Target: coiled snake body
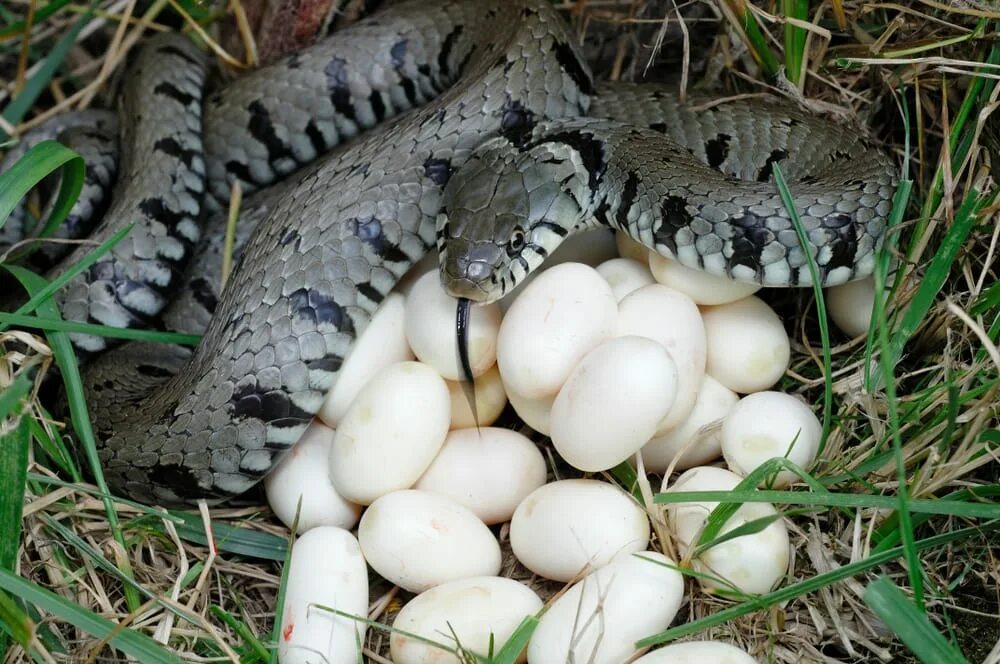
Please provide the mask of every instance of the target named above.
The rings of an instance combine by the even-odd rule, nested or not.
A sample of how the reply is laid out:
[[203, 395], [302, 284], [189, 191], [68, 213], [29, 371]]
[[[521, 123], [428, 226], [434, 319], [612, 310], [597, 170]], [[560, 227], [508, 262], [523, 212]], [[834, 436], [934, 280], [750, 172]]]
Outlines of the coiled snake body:
[[[111, 207], [92, 237], [101, 241], [124, 224], [136, 222], [127, 239], [68, 286], [59, 299], [65, 318], [136, 327], [162, 314], [166, 328], [205, 333], [197, 350], [129, 343], [104, 352], [87, 364], [85, 379], [106, 475], [113, 488], [146, 502], [173, 503], [241, 494], [266, 474], [303, 431], [379, 303], [414, 263], [439, 244], [444, 279], [454, 294], [478, 300], [493, 299], [523, 278], [565, 235], [589, 224], [607, 224], [688, 265], [768, 285], [808, 285], [804, 254], [769, 175], [777, 162], [789, 177], [825, 286], [869, 274], [897, 180], [892, 162], [854, 131], [772, 103], [744, 102], [701, 108], [680, 105], [665, 89], [636, 85], [596, 86], [561, 19], [546, 1], [412, 0], [382, 12], [276, 65], [253, 72], [202, 101], [205, 58], [186, 38], [170, 34], [152, 39], [132, 67], [121, 108], [123, 158]], [[222, 207], [236, 178], [250, 191], [274, 184], [245, 201], [239, 233], [243, 245], [236, 269], [222, 294], [210, 272], [218, 272], [222, 215], [208, 215], [207, 229], [199, 231], [199, 219]], [[104, 339], [77, 334], [73, 341], [85, 352], [103, 351]]]

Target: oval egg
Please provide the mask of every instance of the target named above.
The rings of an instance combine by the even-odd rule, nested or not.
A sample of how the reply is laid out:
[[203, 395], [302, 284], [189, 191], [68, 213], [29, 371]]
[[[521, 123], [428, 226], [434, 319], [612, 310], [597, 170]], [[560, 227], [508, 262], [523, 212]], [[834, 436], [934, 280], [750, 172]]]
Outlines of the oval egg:
[[560, 456], [577, 469], [593, 472], [611, 468], [635, 453], [652, 437], [674, 403], [678, 387], [677, 368], [668, 351], [655, 341], [640, 336], [625, 336], [605, 341], [586, 354], [570, 375], [553, 403], [550, 420], [552, 442]]
[[429, 468], [417, 482], [414, 488], [441, 494], [468, 508], [486, 524], [502, 523], [510, 519], [519, 503], [533, 491], [545, 483], [547, 470], [544, 458], [532, 441], [521, 434], [507, 429], [483, 427], [452, 431]]
[[495, 365], [486, 372], [475, 378], [474, 385], [476, 412], [474, 416], [466, 391], [467, 385], [458, 381], [446, 381], [451, 403], [451, 421], [450, 426], [451, 430], [480, 426], [489, 426], [499, 418], [508, 400], [498, 369]]
[[[347, 616], [356, 616], [365, 621], [368, 610], [368, 583], [367, 566], [357, 541], [350, 532], [337, 527], [321, 526], [312, 529], [297, 539], [292, 546], [281, 617], [282, 628], [278, 648], [279, 661], [283, 664], [314, 664], [319, 661], [329, 664], [355, 664], [361, 656], [359, 645], [365, 642], [366, 624]], [[320, 605], [349, 615], [342, 615], [320, 608]]]
[[689, 641], [680, 643], [674, 643], [646, 654], [633, 662], [633, 664], [757, 664], [753, 658], [743, 650], [733, 645], [717, 641]]
[[529, 643], [528, 658], [530, 663], [583, 662], [590, 664], [622, 664], [635, 652], [635, 641], [667, 629], [677, 613], [683, 600], [684, 582], [675, 562], [658, 552], [645, 551], [640, 553], [620, 554], [607, 565], [591, 573], [573, 586], [551, 604], [543, 615]]
[[656, 283], [645, 264], [628, 258], [616, 258], [604, 262], [597, 266], [596, 270], [609, 284], [617, 301], [621, 302], [624, 297], [634, 291], [645, 286]]
[[533, 399], [556, 394], [578, 361], [592, 348], [612, 335], [617, 315], [617, 304], [610, 286], [593, 268], [579, 263], [564, 263], [544, 270], [511, 305], [500, 327], [497, 360], [504, 383], [509, 391]]
[[444, 380], [430, 367], [418, 362], [401, 362], [385, 368], [368, 383], [351, 405], [336, 433], [329, 460], [330, 476], [339, 493], [349, 500], [361, 504], [368, 504], [385, 494], [412, 486], [431, 463], [444, 441], [450, 425], [450, 397]]
[[358, 536], [365, 558], [373, 569], [385, 579], [411, 592], [418, 593], [446, 582], [473, 576], [494, 576], [500, 571], [501, 555], [499, 544], [490, 530], [468, 509], [444, 496], [426, 491], [406, 490], [388, 494], [376, 500], [363, 514], [358, 529]]
[[780, 318], [767, 304], [754, 295], [734, 302], [701, 308], [707, 339], [707, 356], [706, 371], [721, 383], [735, 392], [745, 394], [769, 389], [781, 379], [790, 362], [790, 341]]
[[[485, 657], [490, 652], [491, 638], [494, 652], [499, 651], [524, 619], [540, 611], [544, 604], [533, 590], [511, 578], [484, 576], [457, 580], [434, 587], [414, 597], [400, 610], [393, 623], [394, 632], [390, 636], [391, 657], [394, 664], [462, 664], [465, 660], [409, 635], [414, 635], [454, 649], [460, 644], [465, 652]], [[516, 661], [524, 661], [523, 655]]]
[[761, 286], [755, 283], [737, 281], [686, 266], [673, 259], [662, 256], [654, 252], [649, 253], [649, 263], [650, 271], [658, 282], [686, 294], [699, 305], [717, 305], [742, 299], [760, 290]]
[[646, 513], [631, 496], [612, 484], [595, 480], [577, 479], [552, 482], [535, 490], [517, 507], [510, 523], [510, 542], [514, 555], [525, 567], [545, 578], [565, 582], [571, 580], [588, 565], [595, 569], [607, 564], [619, 552], [633, 552], [645, 549], [650, 535], [650, 528]]

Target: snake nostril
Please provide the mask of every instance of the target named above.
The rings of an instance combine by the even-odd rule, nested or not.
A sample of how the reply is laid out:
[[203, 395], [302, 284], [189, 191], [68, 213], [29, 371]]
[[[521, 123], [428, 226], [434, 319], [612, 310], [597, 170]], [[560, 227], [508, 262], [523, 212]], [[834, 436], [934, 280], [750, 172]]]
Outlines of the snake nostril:
[[465, 274], [468, 279], [474, 282], [480, 282], [488, 278], [490, 274], [490, 266], [486, 262], [480, 261], [470, 261], [465, 268]]

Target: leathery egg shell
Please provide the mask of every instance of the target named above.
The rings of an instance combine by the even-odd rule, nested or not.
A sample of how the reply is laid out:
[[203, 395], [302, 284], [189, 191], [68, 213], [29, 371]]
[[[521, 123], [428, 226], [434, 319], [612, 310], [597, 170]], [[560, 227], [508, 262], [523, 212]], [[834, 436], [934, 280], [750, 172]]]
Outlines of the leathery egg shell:
[[687, 294], [695, 302], [700, 305], [711, 305], [722, 304], [742, 299], [760, 290], [760, 284], [732, 280], [725, 277], [714, 275], [704, 271], [688, 267], [673, 259], [662, 256], [654, 252], [649, 253], [649, 266], [654, 278], [660, 283]]
[[633, 664], [757, 664], [756, 660], [743, 650], [733, 645], [717, 641], [691, 641], [680, 643], [675, 643], [648, 653], [636, 660]]
[[875, 300], [875, 285], [873, 276], [825, 289], [825, 299], [828, 313], [835, 324], [846, 334], [852, 337], [856, 337], [868, 332]]
[[318, 420], [313, 420], [299, 440], [286, 456], [264, 480], [265, 489], [269, 504], [276, 516], [287, 526], [291, 528], [298, 511], [297, 533], [301, 534], [314, 527], [324, 525], [350, 529], [357, 523], [361, 509], [359, 505], [349, 502], [338, 493], [332, 483], [328, 469], [328, 459], [335, 432]]
[[577, 363], [589, 350], [612, 335], [617, 317], [617, 304], [610, 286], [593, 268], [579, 263], [564, 263], [545, 270], [525, 289], [509, 308], [500, 326], [497, 356], [500, 371], [508, 391], [533, 399], [550, 395], [558, 391]]
[[376, 500], [363, 514], [358, 529], [358, 538], [368, 564], [384, 578], [408, 591], [418, 593], [446, 582], [473, 576], [495, 576], [500, 570], [501, 554], [499, 544], [490, 530], [467, 508], [442, 495], [420, 490], [404, 490], [388, 494]]
[[[450, 380], [459, 380], [460, 374], [458, 363], [456, 323], [457, 300], [446, 293], [441, 285], [439, 272], [433, 271], [425, 274], [416, 281], [407, 297], [405, 323], [405, 336], [418, 359], [433, 367], [443, 378]], [[500, 308], [495, 304], [472, 306], [470, 311], [468, 337], [469, 362], [474, 377], [483, 374], [496, 362], [497, 336], [501, 320]]]
[[390, 636], [391, 657], [394, 664], [462, 664], [463, 660], [445, 650], [413, 638], [402, 632], [423, 637], [453, 650], [460, 644], [465, 652], [485, 656], [489, 653], [492, 634], [494, 652], [500, 649], [525, 617], [536, 614], [544, 605], [536, 593], [523, 584], [508, 578], [492, 576], [483, 576], [457, 580], [434, 587], [413, 598], [400, 611], [392, 625], [396, 630]]
[[[747, 395], [736, 404], [725, 419], [721, 431], [722, 451], [730, 470], [744, 477], [771, 458], [784, 458], [807, 470], [817, 455], [822, 434], [822, 425], [810, 408], [795, 396], [775, 391], [767, 391]], [[767, 483], [776, 488], [784, 488], [797, 479], [797, 475], [787, 470], [782, 470], [774, 478], [768, 478]]]
[[418, 362], [401, 362], [385, 368], [368, 383], [351, 405], [335, 435], [329, 461], [330, 475], [339, 493], [349, 500], [361, 504], [368, 504], [380, 496], [412, 486], [431, 463], [444, 441], [450, 425], [450, 399], [445, 381], [431, 367]]
[[790, 361], [790, 342], [781, 320], [769, 306], [757, 297], [751, 296], [734, 302], [702, 308], [702, 316], [707, 338], [707, 356], [706, 371], [724, 385], [736, 392], [745, 394], [770, 389], [782, 376]]
[[368, 381], [382, 369], [397, 362], [412, 360], [414, 356], [406, 340], [404, 332], [404, 321], [405, 301], [402, 295], [391, 292], [383, 301], [362, 333], [337, 375], [336, 381], [326, 397], [318, 415], [329, 427], [336, 428], [357, 395]]
[[533, 491], [544, 484], [546, 479], [546, 467], [544, 458], [532, 441], [518, 432], [500, 428], [481, 427], [451, 431], [431, 465], [413, 488], [441, 494], [468, 508], [487, 525], [508, 521], [519, 503]]
[[619, 304], [617, 335], [634, 335], [649, 338], [661, 344], [670, 354], [676, 365], [678, 377], [677, 395], [672, 407], [657, 428], [658, 436], [682, 422], [691, 411], [695, 403], [706, 363], [706, 333], [698, 307], [687, 295], [660, 284], [652, 284], [638, 289], [626, 296]]
[[650, 528], [646, 513], [631, 496], [612, 484], [595, 480], [576, 479], [552, 482], [536, 489], [516, 509], [510, 524], [510, 540], [513, 553], [520, 562], [533, 572], [549, 579], [565, 582], [571, 580], [588, 565], [595, 569], [605, 566], [617, 553], [643, 551], [649, 540]]
[[477, 410], [474, 417], [466, 394], [465, 385], [458, 381], [446, 381], [451, 403], [451, 429], [460, 429], [478, 426], [487, 426], [495, 422], [502, 412], [508, 400], [498, 369], [495, 365], [474, 380], [475, 401]]
[[[296, 540], [292, 547], [282, 614], [282, 628], [279, 643], [279, 661], [283, 664], [352, 664], [360, 660], [360, 644], [365, 641], [366, 624], [347, 616], [356, 616], [363, 620], [367, 618], [368, 604], [368, 583], [367, 566], [357, 541], [351, 533], [343, 529], [329, 526], [321, 526], [312, 529]], [[348, 615], [336, 614], [326, 609], [333, 609]]]
[[553, 403], [550, 420], [553, 445], [562, 458], [577, 469], [593, 472], [611, 468], [635, 453], [654, 435], [660, 423], [671, 409], [677, 394], [678, 376], [676, 365], [669, 352], [656, 342], [640, 336], [624, 336], [606, 341], [587, 353], [570, 375]]
[[738, 395], [708, 375], [704, 373], [694, 406], [685, 420], [665, 433], [653, 438], [643, 446], [641, 452], [646, 472], [662, 473], [676, 460], [675, 469], [682, 470], [714, 460], [721, 455], [720, 431], [722, 422], [739, 400]]
[[[762, 530], [737, 537], [711, 547], [692, 563], [695, 569], [705, 575], [698, 578], [703, 589], [709, 592], [731, 591], [730, 585], [746, 594], [759, 594], [769, 592], [787, 572], [789, 561], [789, 539], [784, 519], [779, 517]], [[718, 502], [667, 503], [668, 522], [676, 538], [680, 550], [683, 556], [697, 543], [709, 515]], [[707, 466], [698, 466], [682, 473], [667, 492], [703, 491], [730, 491], [738, 485], [742, 478], [728, 470]], [[771, 504], [754, 502], [741, 505], [720, 531], [720, 536], [751, 521], [773, 517], [779, 514]]]
[[531, 664], [546, 664], [552, 662], [586, 662], [590, 664], [621, 664], [635, 652], [635, 641], [668, 628], [683, 601], [684, 581], [674, 562], [659, 552], [645, 551], [640, 553], [620, 554], [606, 566], [593, 572], [577, 583], [554, 602], [542, 616], [528, 646], [528, 659]]
[[619, 302], [628, 294], [644, 286], [656, 283], [645, 264], [628, 258], [616, 258], [604, 262], [597, 266], [596, 271], [608, 281], [616, 298]]
[[534, 430], [547, 436], [551, 436], [551, 409], [557, 394], [534, 398], [525, 397], [512, 391], [505, 385], [508, 399], [514, 410], [523, 421]]

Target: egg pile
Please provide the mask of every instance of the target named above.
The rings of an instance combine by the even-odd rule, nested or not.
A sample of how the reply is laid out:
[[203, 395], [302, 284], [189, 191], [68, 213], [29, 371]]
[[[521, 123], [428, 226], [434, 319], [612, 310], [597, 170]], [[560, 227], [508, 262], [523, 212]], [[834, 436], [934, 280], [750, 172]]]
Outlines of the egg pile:
[[[548, 464], [538, 446], [520, 432], [492, 426], [508, 403], [527, 425], [552, 439], [548, 451], [579, 471], [597, 473], [627, 461], [664, 477], [664, 491], [729, 490], [766, 460], [782, 456], [805, 468], [815, 460], [822, 428], [810, 408], [793, 396], [770, 390], [789, 366], [790, 346], [783, 324], [750, 285], [713, 277], [652, 254], [638, 244], [602, 230], [573, 235], [538, 271], [500, 302], [472, 308], [469, 338], [470, 363], [475, 380], [475, 414], [458, 379], [454, 300], [443, 292], [433, 259], [417, 266], [383, 302], [343, 368], [318, 417], [286, 459], [265, 479], [268, 498], [275, 515], [301, 535], [293, 546], [283, 609], [279, 657], [283, 664], [358, 662], [369, 610], [368, 569], [415, 595], [396, 615], [390, 640], [393, 663], [462, 662], [459, 654], [497, 652], [526, 616], [540, 614], [544, 602], [528, 585], [500, 576], [501, 552], [495, 525], [509, 523], [510, 548], [520, 564], [541, 578], [572, 584], [545, 609], [521, 660], [536, 664], [571, 660], [615, 664], [635, 655], [635, 641], [668, 628], [683, 603], [684, 583], [678, 562], [651, 548], [648, 510], [616, 485], [596, 478], [548, 481]], [[704, 592], [757, 594], [772, 590], [788, 572], [789, 540], [784, 520], [769, 503], [744, 503], [726, 523], [721, 535], [757, 519], [774, 518], [767, 527], [696, 552], [697, 540], [715, 503], [672, 503], [665, 509], [666, 525], [684, 565], [692, 567]], [[649, 652], [636, 662], [753, 662], [747, 653], [725, 643], [687, 642]], [[784, 487], [795, 478], [784, 470], [768, 483]], [[844, 306], [858, 328], [857, 306]], [[721, 456], [728, 468], [708, 466]]]

